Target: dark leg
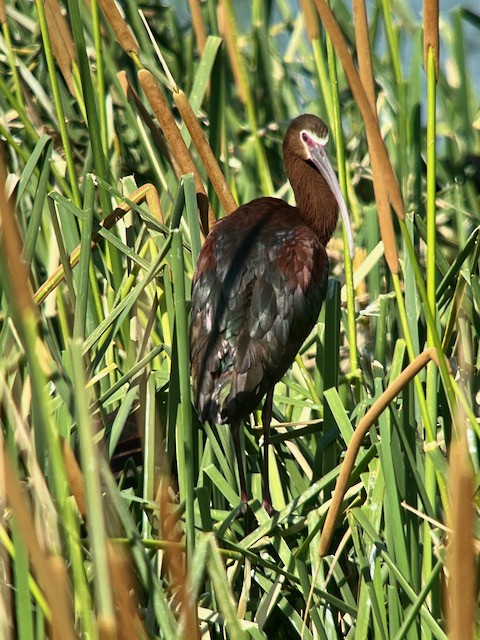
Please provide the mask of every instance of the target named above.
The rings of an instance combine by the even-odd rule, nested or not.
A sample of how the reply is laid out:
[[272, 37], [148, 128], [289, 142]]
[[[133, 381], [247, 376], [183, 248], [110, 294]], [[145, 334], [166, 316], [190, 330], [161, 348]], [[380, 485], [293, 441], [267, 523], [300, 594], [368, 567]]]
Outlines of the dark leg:
[[240, 484], [240, 494], [242, 505], [242, 512], [245, 513], [247, 509], [248, 495], [246, 488], [245, 474], [244, 470], [242, 454], [240, 442], [240, 422], [236, 422], [231, 424], [232, 431], [239, 474]]
[[272, 387], [267, 393], [262, 412], [262, 420], [264, 443], [264, 451], [263, 486], [263, 495], [262, 504], [269, 515], [273, 515], [275, 511], [272, 505], [269, 486], [269, 480], [268, 467], [269, 469], [268, 457], [269, 433], [272, 415], [273, 394], [274, 390]]

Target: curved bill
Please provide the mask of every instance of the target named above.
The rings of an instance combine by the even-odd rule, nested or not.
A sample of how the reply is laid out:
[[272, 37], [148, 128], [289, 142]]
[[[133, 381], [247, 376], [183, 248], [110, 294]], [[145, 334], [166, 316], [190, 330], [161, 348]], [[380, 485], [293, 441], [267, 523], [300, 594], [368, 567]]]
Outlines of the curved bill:
[[323, 138], [319, 138], [309, 131], [303, 130], [301, 133], [301, 138], [309, 155], [311, 160], [326, 181], [338, 204], [347, 236], [350, 258], [353, 259], [354, 255], [354, 245], [352, 232], [347, 207], [336, 176], [328, 157], [326, 150], [326, 145], [328, 141], [328, 134]]

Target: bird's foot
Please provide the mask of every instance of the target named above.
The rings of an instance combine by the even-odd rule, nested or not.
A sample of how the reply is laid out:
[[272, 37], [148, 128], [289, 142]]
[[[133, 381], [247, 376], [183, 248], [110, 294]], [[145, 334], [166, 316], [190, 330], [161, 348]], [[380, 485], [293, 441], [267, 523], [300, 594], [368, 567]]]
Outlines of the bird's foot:
[[263, 498], [262, 503], [263, 508], [264, 508], [270, 517], [273, 517], [277, 512], [273, 507], [270, 498]]

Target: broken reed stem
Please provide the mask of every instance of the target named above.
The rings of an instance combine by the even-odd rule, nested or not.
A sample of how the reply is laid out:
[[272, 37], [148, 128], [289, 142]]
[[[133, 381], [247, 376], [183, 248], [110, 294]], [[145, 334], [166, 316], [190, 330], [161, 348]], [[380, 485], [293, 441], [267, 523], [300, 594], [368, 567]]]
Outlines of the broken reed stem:
[[[399, 269], [398, 254], [393, 224], [388, 199], [388, 195], [383, 178], [382, 169], [377, 160], [377, 154], [370, 152], [373, 181], [373, 184], [381, 235], [384, 245], [384, 255], [391, 272], [397, 274]], [[353, 11], [360, 79], [362, 83], [372, 111], [378, 123], [372, 67], [371, 56], [365, 0], [353, 0]], [[372, 141], [370, 132], [367, 127], [367, 140], [368, 148], [372, 150]]]
[[[147, 183], [133, 193], [129, 198], [136, 203], [146, 198], [153, 216], [163, 224], [164, 220], [157, 191], [153, 184]], [[63, 265], [59, 265], [49, 277], [39, 288], [33, 295], [33, 302], [40, 305], [46, 298], [65, 278], [65, 270]], [[108, 230], [128, 213], [132, 210], [131, 205], [125, 202], [121, 202], [104, 220], [100, 221], [100, 227]], [[68, 259], [71, 268], [75, 267], [78, 263], [80, 259], [81, 244], [72, 251]], [[90, 245], [92, 250], [97, 245], [101, 238], [101, 234], [98, 231], [93, 237]]]
[[424, 0], [423, 8], [424, 22], [424, 61], [425, 71], [427, 74], [428, 66], [428, 57], [429, 49], [432, 48], [435, 59], [435, 70], [436, 80], [438, 80], [439, 62], [439, 5], [438, 0]]
[[39, 584], [49, 605], [51, 613], [50, 623], [54, 632], [54, 638], [62, 638], [66, 640], [75, 640], [77, 636], [74, 629], [73, 620], [73, 613], [68, 595], [69, 591], [66, 568], [60, 569], [60, 564], [64, 565], [64, 560], [59, 556], [49, 556], [47, 551], [41, 548], [37, 535], [34, 520], [27, 506], [28, 502], [23, 494], [17, 472], [9, 457], [7, 450], [3, 447], [4, 483], [8, 503], [16, 520], [18, 529], [21, 534], [29, 553], [29, 558]]
[[195, 34], [197, 44], [200, 54], [203, 54], [207, 40], [205, 27], [203, 17], [199, 0], [188, 0], [191, 14], [193, 27]]
[[203, 132], [193, 111], [187, 97], [184, 92], [181, 90], [173, 93], [173, 99], [190, 134], [193, 142], [198, 152], [217, 195], [224, 210], [227, 215], [231, 213], [238, 208], [237, 204], [220, 169], [206, 137]]
[[397, 215], [402, 221], [405, 217], [405, 213], [403, 199], [383, 140], [380, 132], [377, 119], [372, 110], [370, 104], [339, 26], [331, 10], [324, 0], [314, 0], [322, 21], [332, 41], [335, 51], [341, 62], [356, 102], [360, 111], [371, 139], [370, 153], [376, 156], [382, 172], [389, 199]]
[[437, 363], [437, 356], [435, 348], [428, 348], [416, 357], [386, 389], [370, 408], [360, 421], [348, 445], [335, 489], [332, 495], [332, 500], [321, 535], [318, 552], [320, 557], [325, 556], [328, 551], [338, 517], [357, 455], [364, 437], [372, 425], [398, 394], [431, 360]]
[[133, 54], [137, 57], [139, 56], [140, 52], [138, 44], [136, 40], [113, 0], [98, 0], [106, 17], [115, 34], [122, 49], [128, 54]]
[[200, 218], [205, 236], [208, 232], [209, 222], [215, 220], [213, 214], [210, 210], [208, 199], [205, 189], [174, 118], [162, 93], [154, 77], [149, 71], [143, 69], [138, 72], [139, 82], [149, 102], [168, 143], [171, 150], [180, 168], [182, 175], [193, 173], [197, 195], [197, 202]]

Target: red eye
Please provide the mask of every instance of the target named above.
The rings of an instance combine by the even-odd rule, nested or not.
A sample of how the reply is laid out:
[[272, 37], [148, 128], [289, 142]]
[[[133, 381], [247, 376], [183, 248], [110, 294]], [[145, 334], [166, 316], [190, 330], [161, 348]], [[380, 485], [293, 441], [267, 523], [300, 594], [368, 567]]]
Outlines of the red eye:
[[304, 130], [301, 135], [303, 143], [304, 142], [308, 142], [309, 137], [307, 133]]

